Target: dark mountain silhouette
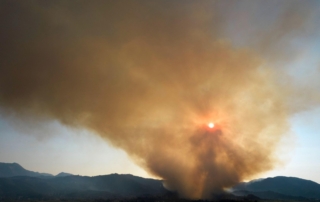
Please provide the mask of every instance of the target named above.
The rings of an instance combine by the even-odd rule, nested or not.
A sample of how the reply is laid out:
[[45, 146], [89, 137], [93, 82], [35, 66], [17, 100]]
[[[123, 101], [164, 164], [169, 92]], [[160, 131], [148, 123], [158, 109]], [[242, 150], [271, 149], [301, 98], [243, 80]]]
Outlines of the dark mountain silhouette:
[[234, 187], [234, 194], [243, 195], [252, 194], [264, 199], [287, 199], [291, 200], [296, 199], [294, 200], [301, 199], [299, 200], [308, 199], [320, 199], [320, 184], [312, 181], [293, 177], [288, 177], [278, 176], [280, 177], [268, 178], [264, 179], [256, 180], [246, 183], [241, 183]]
[[23, 167], [16, 163], [0, 163], [0, 177], [6, 177], [23, 176], [40, 177], [52, 177], [53, 175], [45, 173], [42, 173], [30, 171], [23, 168]]
[[[124, 175], [114, 174], [90, 177], [74, 175], [62, 172], [55, 176], [26, 170], [17, 163], [0, 163], [0, 201], [14, 200], [44, 199], [77, 199], [90, 200], [101, 199], [105, 200], [123, 198], [133, 200], [136, 198], [144, 198], [148, 201], [153, 199], [160, 200], [165, 199], [168, 195], [172, 194], [163, 187], [161, 180], [149, 179], [139, 177], [131, 175]], [[280, 200], [303, 201], [313, 199], [320, 200], [320, 185], [312, 181], [291, 177], [276, 177], [272, 178], [260, 179], [245, 183], [240, 183], [232, 188], [232, 194], [226, 194], [219, 196], [214, 196], [219, 200], [240, 200], [254, 201], [258, 199]], [[172, 201], [179, 200], [175, 197], [169, 197]]]
[[17, 197], [32, 198], [60, 197], [65, 198], [118, 198], [144, 196], [152, 196], [161, 195], [167, 192], [163, 186], [161, 180], [147, 179], [130, 175], [124, 175], [112, 174], [108, 175], [91, 177], [79, 176], [72, 176], [48, 178], [42, 178], [22, 176], [7, 178], [0, 178], [0, 198], [13, 198]]
[[62, 172], [55, 176], [51, 175], [47, 175], [40, 173], [29, 171], [25, 169], [17, 163], [7, 164], [9, 163], [0, 163], [0, 199], [32, 199], [61, 198], [84, 199], [88, 199], [101, 198], [105, 199], [118, 198], [139, 197], [144, 196], [156, 196], [165, 194], [167, 191], [163, 186], [161, 180], [147, 179], [130, 175], [121, 175], [115, 174], [91, 177], [83, 176], [78, 176]]

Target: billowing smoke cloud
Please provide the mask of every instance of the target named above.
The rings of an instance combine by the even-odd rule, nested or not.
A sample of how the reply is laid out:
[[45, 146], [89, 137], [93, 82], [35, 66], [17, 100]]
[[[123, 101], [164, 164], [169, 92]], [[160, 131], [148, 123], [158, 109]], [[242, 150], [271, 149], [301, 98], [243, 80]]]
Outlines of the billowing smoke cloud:
[[[183, 197], [198, 198], [206, 198], [242, 180], [271, 169], [277, 164], [276, 152], [280, 141], [288, 131], [287, 119], [289, 115], [287, 97], [290, 90], [278, 83], [278, 71], [267, 66], [271, 64], [266, 58], [272, 58], [272, 41], [286, 45], [285, 37], [308, 25], [302, 17], [295, 28], [296, 23], [286, 24], [293, 20], [291, 14], [300, 2], [287, 1], [291, 5], [275, 3], [254, 3], [252, 16], [258, 16], [260, 10], [276, 8], [276, 18], [260, 19], [272, 28], [276, 21], [273, 38], [270, 32], [257, 34], [255, 40], [243, 39], [251, 42], [249, 47], [242, 43], [235, 46], [227, 33], [230, 17], [235, 16], [235, 22], [248, 22], [246, 13], [240, 14], [249, 2], [227, 1], [37, 1], [9, 1], [0, 2], [1, 41], [0, 70], [0, 105], [5, 113], [15, 113], [20, 116], [42, 119], [56, 119], [69, 126], [86, 128], [103, 137], [114, 145], [123, 149], [141, 166], [154, 175], [164, 179], [167, 187], [178, 191]], [[311, 10], [305, 7], [295, 15], [305, 17]], [[276, 47], [278, 59], [286, 53], [284, 49]], [[206, 126], [210, 122], [214, 122], [215, 126], [212, 130]]]

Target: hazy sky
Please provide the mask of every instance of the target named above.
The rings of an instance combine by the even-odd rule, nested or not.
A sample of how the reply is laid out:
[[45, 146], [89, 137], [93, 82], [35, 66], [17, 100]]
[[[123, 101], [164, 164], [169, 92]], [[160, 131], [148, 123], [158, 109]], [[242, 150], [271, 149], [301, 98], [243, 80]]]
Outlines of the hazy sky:
[[[0, 1], [1, 34], [0, 71], [0, 162], [16, 162], [30, 170], [55, 174], [62, 172], [91, 176], [113, 173], [128, 173], [145, 177], [167, 178], [169, 186], [183, 194], [188, 193], [192, 186], [180, 188], [182, 184], [200, 184], [207, 187], [208, 181], [195, 181], [198, 175], [213, 181], [216, 174], [227, 177], [219, 179], [210, 189], [215, 189], [228, 186], [240, 180], [280, 175], [298, 177], [320, 182], [320, 123], [320, 60], [318, 56], [320, 51], [320, 2], [315, 0], [227, 1], [213, 1], [122, 1], [116, 2], [106, 1]], [[217, 123], [217, 131], [208, 131], [202, 127], [210, 121]], [[189, 197], [201, 197], [208, 194], [204, 188], [193, 193]], [[187, 170], [182, 174], [196, 177], [178, 176], [177, 168]], [[190, 163], [187, 157], [192, 152]]]

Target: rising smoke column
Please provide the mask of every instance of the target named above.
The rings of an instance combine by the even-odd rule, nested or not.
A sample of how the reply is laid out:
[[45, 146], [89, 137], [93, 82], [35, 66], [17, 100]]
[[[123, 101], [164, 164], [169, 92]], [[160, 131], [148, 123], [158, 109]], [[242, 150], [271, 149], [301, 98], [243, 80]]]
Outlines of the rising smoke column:
[[[218, 193], [242, 180], [271, 169], [277, 164], [276, 152], [280, 141], [288, 130], [288, 107], [286, 101], [287, 90], [278, 85], [275, 70], [269, 67], [262, 53], [271, 47], [256, 51], [252, 47], [260, 47], [262, 43], [254, 44], [250, 47], [235, 47], [224, 34], [225, 23], [236, 2], [214, 1], [210, 2], [196, 1], [175, 2], [167, 1], [89, 1], [78, 1], [76, 5], [73, 1], [0, 1], [2, 31], [0, 35], [2, 46], [0, 60], [0, 104], [4, 112], [26, 117], [56, 119], [69, 126], [85, 128], [93, 131], [114, 145], [123, 149], [141, 166], [154, 175], [164, 179], [166, 187], [179, 192], [181, 196], [192, 198], [208, 198], [214, 193]], [[206, 125], [213, 120], [216, 126], [210, 130]], [[283, 35], [295, 28], [281, 31]]]

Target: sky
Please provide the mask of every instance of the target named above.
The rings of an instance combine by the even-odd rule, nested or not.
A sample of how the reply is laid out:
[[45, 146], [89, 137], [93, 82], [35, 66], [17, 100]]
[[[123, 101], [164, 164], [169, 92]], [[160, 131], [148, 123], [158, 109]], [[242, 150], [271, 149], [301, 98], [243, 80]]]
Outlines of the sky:
[[[139, 176], [165, 179], [168, 187], [190, 198], [204, 198], [212, 192], [232, 185], [240, 181], [276, 176], [292, 176], [311, 180], [320, 183], [320, 146], [320, 127], [318, 123], [320, 119], [320, 60], [318, 56], [320, 44], [320, 27], [317, 22], [320, 17], [320, 2], [315, 0], [227, 1], [120, 1], [116, 2], [96, 1], [30, 1], [0, 1], [1, 23], [4, 31], [0, 34], [2, 46], [0, 53], [0, 162], [16, 162], [29, 170], [54, 174], [61, 172], [90, 176], [118, 173], [128, 173]], [[213, 130], [206, 127], [209, 122], [215, 122]]]

